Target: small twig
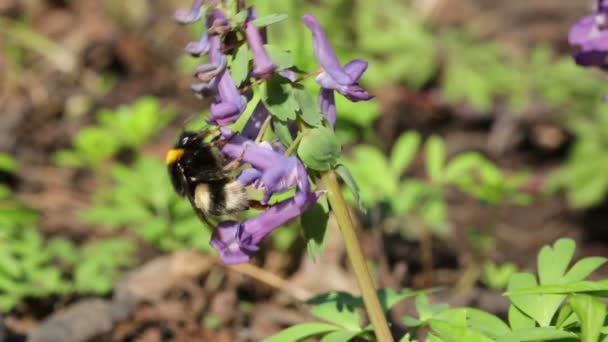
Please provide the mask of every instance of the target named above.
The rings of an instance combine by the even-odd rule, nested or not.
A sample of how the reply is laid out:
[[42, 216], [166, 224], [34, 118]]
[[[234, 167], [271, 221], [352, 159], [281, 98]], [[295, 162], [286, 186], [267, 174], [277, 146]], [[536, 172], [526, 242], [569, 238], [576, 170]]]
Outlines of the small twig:
[[295, 139], [287, 149], [284, 154], [286, 156], [290, 156], [297, 147], [302, 139], [304, 134], [301, 132], [299, 132]]
[[312, 72], [302, 75], [300, 78], [296, 79], [295, 83], [301, 82], [302, 81], [310, 77], [316, 76], [323, 72], [324, 71], [323, 68], [320, 68]]
[[264, 136], [264, 135], [270, 124], [272, 117], [271, 115], [268, 115], [264, 121], [257, 136], [256, 135], [255, 143], [258, 144], [261, 142]]
[[259, 79], [255, 81], [246, 86], [242, 87], [240, 90], [241, 93], [245, 93], [255, 86], [260, 84], [267, 80], [264, 79]]
[[225, 266], [226, 268], [250, 277], [265, 284], [266, 284], [287, 294], [298, 301], [303, 302], [314, 296], [308, 290], [294, 286], [284, 279], [272, 273], [258, 267], [252, 264], [244, 264], [228, 266], [222, 263], [217, 259], [217, 263]]

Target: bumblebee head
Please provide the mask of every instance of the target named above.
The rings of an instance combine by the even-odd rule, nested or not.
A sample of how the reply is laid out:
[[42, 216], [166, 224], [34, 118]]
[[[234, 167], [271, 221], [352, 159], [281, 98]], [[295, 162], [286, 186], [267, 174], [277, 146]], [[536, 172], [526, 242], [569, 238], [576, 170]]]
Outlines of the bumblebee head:
[[171, 165], [181, 159], [185, 153], [186, 149], [199, 140], [200, 136], [196, 133], [192, 132], [183, 132], [180, 136], [177, 142], [174, 147], [167, 152], [166, 157], [166, 164]]

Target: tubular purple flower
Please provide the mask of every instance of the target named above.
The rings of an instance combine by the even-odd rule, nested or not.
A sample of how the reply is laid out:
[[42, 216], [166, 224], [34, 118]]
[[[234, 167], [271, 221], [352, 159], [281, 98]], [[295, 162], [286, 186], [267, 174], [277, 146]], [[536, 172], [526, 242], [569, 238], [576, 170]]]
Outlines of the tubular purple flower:
[[195, 0], [192, 5], [190, 9], [177, 9], [174, 14], [174, 19], [178, 22], [182, 24], [189, 24], [200, 20], [201, 16], [201, 9], [203, 5], [204, 1], [202, 0]]
[[333, 49], [320, 25], [315, 17], [309, 14], [305, 14], [302, 18], [306, 26], [311, 30], [313, 37], [313, 49], [316, 59], [326, 72], [337, 82], [341, 84], [351, 84], [353, 81], [342, 69], [336, 54]]
[[603, 0], [599, 0], [595, 11], [590, 15], [583, 18], [573, 25], [569, 33], [569, 44], [579, 47], [579, 51], [575, 52], [573, 56], [577, 64], [584, 66], [596, 66], [601, 68], [608, 69], [608, 1]]
[[264, 46], [264, 41], [260, 32], [253, 23], [257, 15], [254, 7], [248, 7], [248, 15], [245, 24], [245, 34], [247, 42], [253, 54], [254, 68], [252, 73], [255, 77], [263, 79], [269, 79], [276, 68], [269, 56]]
[[262, 213], [243, 222], [229, 221], [221, 223], [217, 228], [212, 239], [211, 244], [220, 254], [221, 259], [228, 264], [235, 264], [248, 261], [259, 249], [258, 245], [266, 236], [286, 223], [301, 215], [315, 203], [322, 193], [318, 192], [311, 192], [307, 174], [303, 165], [297, 158], [284, 156], [281, 151], [273, 148], [267, 143], [258, 144], [225, 128], [221, 128], [222, 136], [228, 141], [221, 149], [222, 153], [231, 159], [241, 158], [245, 163], [249, 163], [252, 167], [244, 170], [237, 179], [241, 183], [246, 186], [251, 185], [264, 189], [264, 198], [261, 202], [265, 205], [273, 194], [295, 187], [297, 191], [293, 197], [275, 204]]
[[322, 87], [318, 100], [321, 111], [327, 118], [330, 123], [335, 127], [336, 117], [336, 113], [335, 100], [333, 90], [338, 92], [353, 102], [368, 100], [374, 97], [358, 84], [359, 79], [367, 68], [368, 64], [362, 60], [353, 60], [349, 62], [343, 67], [341, 67], [338, 58], [316, 18], [312, 15], [306, 14], [302, 18], [307, 27], [311, 30], [313, 38], [313, 48], [315, 56], [318, 62], [322, 66], [323, 70], [317, 77], [316, 82]]
[[300, 197], [300, 201], [296, 200], [297, 195], [290, 199], [285, 200], [274, 205], [262, 213], [243, 222], [231, 221], [222, 222], [218, 226], [211, 241], [211, 245], [219, 252], [221, 260], [227, 264], [237, 264], [249, 261], [259, 249], [258, 245], [263, 239], [275, 230], [295, 218], [301, 215], [317, 201], [321, 194], [319, 193], [303, 193]]

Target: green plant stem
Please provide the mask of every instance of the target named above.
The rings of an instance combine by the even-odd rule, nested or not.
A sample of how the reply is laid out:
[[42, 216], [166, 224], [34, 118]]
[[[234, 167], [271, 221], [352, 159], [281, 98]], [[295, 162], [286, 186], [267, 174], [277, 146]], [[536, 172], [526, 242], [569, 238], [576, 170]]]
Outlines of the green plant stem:
[[297, 147], [302, 139], [304, 135], [302, 132], [299, 132], [295, 139], [285, 152], [284, 155], [287, 156], [291, 155]]
[[338, 223], [345, 246], [347, 254], [351, 264], [361, 292], [365, 306], [378, 341], [381, 342], [393, 342], [394, 340], [392, 336], [378, 297], [357, 237], [350, 214], [343, 197], [336, 175], [334, 171], [328, 171], [323, 174], [322, 180], [328, 192], [327, 194], [330, 205]]

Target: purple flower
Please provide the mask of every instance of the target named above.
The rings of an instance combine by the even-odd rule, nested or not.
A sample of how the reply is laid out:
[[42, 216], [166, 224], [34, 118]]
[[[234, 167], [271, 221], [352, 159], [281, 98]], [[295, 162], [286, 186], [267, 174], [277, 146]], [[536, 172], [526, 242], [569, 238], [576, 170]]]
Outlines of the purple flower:
[[201, 16], [201, 10], [204, 0], [195, 0], [192, 5], [190, 9], [179, 9], [175, 11], [174, 15], [174, 19], [178, 22], [182, 24], [189, 24], [200, 20]]
[[259, 243], [270, 233], [291, 220], [301, 215], [317, 201], [321, 194], [320, 192], [311, 192], [307, 174], [305, 168], [297, 158], [284, 156], [282, 150], [274, 148], [268, 143], [256, 144], [255, 142], [233, 133], [226, 128], [222, 128], [222, 135], [228, 141], [221, 148], [222, 153], [230, 159], [242, 158], [243, 162], [250, 164], [251, 168], [245, 169], [239, 176], [237, 180], [246, 186], [250, 185], [264, 190], [264, 197], [261, 203], [266, 205], [272, 195], [295, 187], [296, 191], [295, 195], [270, 207], [262, 213], [243, 222], [229, 221], [221, 223], [218, 227], [211, 242], [212, 246], [218, 250], [223, 261], [228, 264], [242, 263], [248, 261], [258, 249]]
[[207, 32], [206, 31], [201, 34], [199, 41], [195, 41], [188, 43], [186, 47], [185, 46], [185, 51], [194, 56], [197, 57], [204, 55], [208, 52], [209, 48], [209, 37]]
[[199, 85], [195, 90], [204, 95], [208, 95], [217, 85], [217, 93], [215, 101], [211, 105], [211, 113], [210, 122], [222, 126], [228, 125], [234, 123], [239, 117], [245, 108], [247, 104], [245, 97], [241, 95], [226, 67], [226, 58], [222, 52], [222, 45], [220, 35], [214, 34], [209, 37], [209, 66], [201, 69], [219, 71], [216, 76], [211, 76], [208, 82]]
[[264, 41], [260, 32], [253, 23], [257, 15], [256, 10], [251, 6], [248, 10], [248, 15], [245, 24], [245, 34], [247, 42], [253, 54], [254, 68], [252, 73], [256, 78], [269, 79], [274, 71], [276, 67], [268, 55], [264, 45]]
[[214, 9], [209, 16], [207, 24], [208, 29], [208, 33], [213, 34], [224, 34], [230, 31], [231, 27], [230, 24], [223, 13], [218, 9]]
[[259, 249], [258, 245], [263, 239], [276, 229], [302, 214], [311, 206], [315, 203], [320, 196], [320, 193], [308, 193], [301, 196], [302, 201], [298, 203], [295, 196], [293, 198], [285, 200], [274, 205], [262, 213], [243, 222], [231, 221], [222, 222], [218, 226], [211, 241], [211, 245], [219, 252], [221, 260], [227, 264], [235, 264], [248, 262]]
[[599, 0], [595, 11], [590, 15], [583, 18], [573, 25], [569, 34], [569, 43], [579, 47], [579, 51], [575, 52], [573, 56], [577, 64], [584, 66], [596, 66], [602, 68], [608, 68], [608, 1], [604, 0]]
[[328, 119], [332, 125], [335, 125], [335, 101], [333, 91], [338, 92], [353, 102], [372, 99], [374, 97], [370, 94], [357, 83], [369, 64], [362, 60], [352, 60], [342, 67], [334, 51], [325, 34], [314, 16], [307, 14], [302, 17], [305, 24], [311, 30], [313, 37], [313, 48], [315, 56], [318, 62], [324, 70], [317, 76], [316, 81], [322, 88], [319, 98], [319, 103], [322, 112]]

